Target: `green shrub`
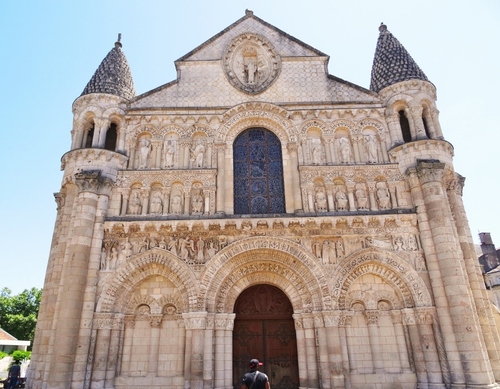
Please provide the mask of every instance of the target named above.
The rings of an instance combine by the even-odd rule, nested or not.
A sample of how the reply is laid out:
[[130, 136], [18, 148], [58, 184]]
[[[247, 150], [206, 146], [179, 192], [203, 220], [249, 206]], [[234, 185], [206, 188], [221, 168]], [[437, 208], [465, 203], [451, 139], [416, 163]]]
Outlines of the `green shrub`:
[[12, 357], [14, 361], [22, 361], [28, 359], [30, 359], [31, 355], [31, 351], [16, 350], [11, 353], [11, 357]]

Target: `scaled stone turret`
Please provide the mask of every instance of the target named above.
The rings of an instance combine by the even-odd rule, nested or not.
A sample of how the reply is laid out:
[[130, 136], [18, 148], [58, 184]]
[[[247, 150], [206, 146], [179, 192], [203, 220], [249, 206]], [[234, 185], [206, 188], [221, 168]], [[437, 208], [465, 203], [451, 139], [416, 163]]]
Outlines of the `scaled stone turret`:
[[399, 41], [387, 30], [387, 26], [382, 23], [379, 28], [380, 34], [378, 40], [373, 63], [372, 68], [370, 89], [376, 92], [378, 92], [386, 87], [402, 81], [415, 80], [429, 81], [424, 73]]
[[108, 54], [101, 63], [91, 79], [83, 91], [81, 96], [93, 93], [103, 93], [115, 95], [127, 99], [132, 99], [135, 95], [135, 90], [131, 73], [127, 60], [122, 50], [121, 37], [120, 33], [115, 46]]

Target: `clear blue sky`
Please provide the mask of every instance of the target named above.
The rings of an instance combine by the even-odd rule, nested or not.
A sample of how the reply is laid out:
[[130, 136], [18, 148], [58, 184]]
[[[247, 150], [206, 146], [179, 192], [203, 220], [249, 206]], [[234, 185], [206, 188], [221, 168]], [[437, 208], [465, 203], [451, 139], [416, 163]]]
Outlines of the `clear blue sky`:
[[0, 2], [0, 108], [1, 112], [0, 143], [3, 147], [0, 157], [0, 259], [2, 279], [0, 285], [18, 293], [27, 288], [43, 286], [56, 212], [53, 193], [59, 191], [61, 182], [60, 157], [69, 150], [72, 121], [71, 107], [121, 32], [123, 48], [130, 65], [137, 93], [142, 93], [175, 79], [176, 75], [173, 62], [244, 15], [245, 8], [251, 9], [259, 17], [330, 56], [329, 73], [364, 87], [369, 88], [371, 67], [380, 23], [384, 22], [388, 28], [405, 47], [437, 88], [441, 125], [446, 139], [455, 146], [455, 170], [466, 177], [464, 200], [475, 240], [479, 231], [491, 232], [494, 240], [500, 246], [498, 157], [500, 141], [500, 128], [497, 119], [500, 84], [500, 2], [496, 0], [358, 1], [316, 0], [303, 1], [259, 0], [164, 1], [146, 0], [27, 1], [17, 0]]

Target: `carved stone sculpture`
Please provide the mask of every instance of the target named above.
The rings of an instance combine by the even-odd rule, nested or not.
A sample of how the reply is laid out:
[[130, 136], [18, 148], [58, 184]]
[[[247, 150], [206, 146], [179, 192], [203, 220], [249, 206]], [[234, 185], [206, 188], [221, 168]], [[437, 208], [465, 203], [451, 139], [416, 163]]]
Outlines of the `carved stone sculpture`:
[[200, 189], [193, 191], [192, 202], [192, 214], [195, 215], [201, 215], [203, 212], [203, 207], [204, 203], [201, 189]]
[[339, 189], [338, 191], [337, 189], [336, 196], [337, 210], [342, 211], [344, 211], [348, 209], [348, 202], [346, 194], [343, 189]]
[[171, 213], [174, 214], [181, 214], [182, 212], [182, 198], [180, 194], [176, 194], [172, 196], [171, 205]]
[[205, 146], [201, 141], [197, 143], [192, 151], [192, 166], [196, 168], [201, 168], [204, 166]]
[[130, 199], [128, 208], [128, 213], [132, 215], [137, 215], [141, 213], [142, 208], [142, 204], [139, 196], [139, 192], [135, 191]]
[[315, 200], [315, 204], [316, 212], [326, 212], [328, 211], [327, 204], [327, 199], [325, 193], [323, 189], [320, 189], [316, 191]]
[[173, 168], [174, 166], [175, 152], [175, 148], [174, 141], [170, 140], [168, 140], [165, 144], [165, 161], [164, 166], [167, 168]]
[[149, 157], [151, 150], [151, 144], [149, 140], [145, 138], [142, 138], [139, 143], [139, 169], [144, 169], [148, 167]]
[[356, 186], [355, 195], [357, 203], [358, 209], [361, 210], [365, 210], [369, 208], [368, 203], [368, 199], [365, 188], [365, 185], [359, 182]]
[[364, 136], [365, 149], [366, 157], [368, 163], [377, 163], [378, 161], [377, 146], [375, 135], [371, 134], [369, 134]]
[[161, 214], [163, 209], [163, 204], [160, 193], [159, 192], [155, 192], [152, 197], [151, 199], [150, 208], [150, 213], [153, 214]]
[[338, 141], [339, 147], [340, 160], [342, 164], [346, 164], [350, 163], [351, 155], [351, 148], [350, 144], [349, 139], [345, 137], [341, 137]]
[[378, 202], [379, 208], [382, 209], [389, 209], [390, 207], [390, 195], [385, 182], [378, 182], [376, 185], [377, 189], [376, 191]]

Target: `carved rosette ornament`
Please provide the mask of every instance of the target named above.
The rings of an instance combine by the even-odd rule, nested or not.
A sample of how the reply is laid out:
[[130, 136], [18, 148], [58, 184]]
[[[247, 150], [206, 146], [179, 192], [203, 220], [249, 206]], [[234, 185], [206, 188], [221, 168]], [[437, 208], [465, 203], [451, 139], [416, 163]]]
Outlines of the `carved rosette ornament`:
[[256, 34], [247, 33], [239, 36], [232, 40], [226, 49], [223, 55], [223, 64], [226, 75], [233, 86], [242, 91], [251, 94], [256, 94], [262, 92], [272, 84], [277, 77], [281, 69], [281, 60], [279, 55], [269, 41], [265, 38]]

